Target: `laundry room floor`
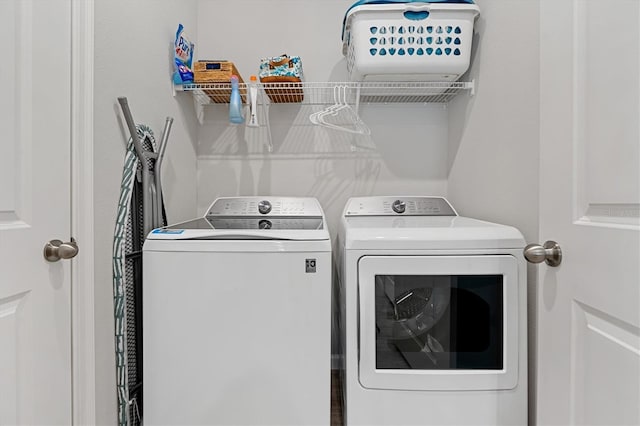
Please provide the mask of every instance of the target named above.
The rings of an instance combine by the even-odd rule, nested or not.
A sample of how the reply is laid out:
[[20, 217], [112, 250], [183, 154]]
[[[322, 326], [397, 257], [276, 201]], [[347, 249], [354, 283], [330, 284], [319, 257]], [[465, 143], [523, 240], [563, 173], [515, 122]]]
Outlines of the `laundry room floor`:
[[339, 370], [333, 369], [331, 372], [331, 426], [343, 426], [343, 412], [341, 388], [341, 381], [339, 373]]

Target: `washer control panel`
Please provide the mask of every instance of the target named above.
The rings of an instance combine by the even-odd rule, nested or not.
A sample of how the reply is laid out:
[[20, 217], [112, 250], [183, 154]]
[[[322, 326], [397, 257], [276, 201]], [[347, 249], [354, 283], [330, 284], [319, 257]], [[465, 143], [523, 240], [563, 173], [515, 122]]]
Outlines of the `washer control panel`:
[[457, 213], [446, 199], [442, 197], [429, 197], [409, 196], [403, 197], [373, 196], [371, 197], [356, 197], [349, 200], [345, 209], [345, 216], [396, 216], [400, 215], [409, 216], [457, 216]]
[[262, 217], [244, 217], [240, 218], [228, 217], [211, 217], [207, 218], [210, 224], [211, 228], [221, 230], [307, 230], [316, 230], [323, 229], [323, 220], [319, 217], [274, 217], [272, 218]]
[[283, 217], [322, 217], [322, 210], [317, 200], [313, 198], [281, 197], [265, 197], [255, 196], [253, 197], [229, 197], [219, 198], [215, 200], [208, 210], [207, 217], [272, 217], [276, 216]]

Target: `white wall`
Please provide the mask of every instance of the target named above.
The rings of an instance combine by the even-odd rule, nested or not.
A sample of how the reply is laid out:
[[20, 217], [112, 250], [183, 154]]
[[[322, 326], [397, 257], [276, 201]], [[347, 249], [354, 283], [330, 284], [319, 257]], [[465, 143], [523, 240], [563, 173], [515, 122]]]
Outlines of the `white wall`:
[[128, 135], [116, 100], [118, 96], [127, 96], [135, 121], [149, 125], [154, 131], [159, 142], [166, 115], [175, 118], [167, 149], [163, 177], [164, 192], [169, 221], [178, 221], [192, 217], [196, 214], [195, 171], [196, 130], [192, 104], [173, 97], [170, 87], [172, 43], [178, 23], [182, 22], [195, 37], [197, 5], [196, 1], [176, 0], [95, 0], [95, 133], [94, 137], [95, 197], [95, 269], [96, 407], [98, 424], [116, 424], [116, 405], [113, 300], [111, 264], [113, 235], [126, 142]]
[[[442, 105], [378, 105], [363, 105], [361, 116], [371, 129], [371, 137], [355, 136], [315, 126], [308, 121], [309, 114], [328, 105], [272, 105], [270, 113], [273, 153], [265, 152], [268, 141], [266, 129], [247, 129], [243, 126], [229, 127], [228, 111], [219, 106], [207, 107], [204, 124], [200, 129], [198, 141], [198, 211], [202, 213], [216, 196], [267, 194], [317, 197], [324, 208], [333, 237], [344, 204], [350, 196], [381, 194], [422, 194], [445, 195], [447, 185], [447, 111]], [[231, 2], [199, 0], [197, 59], [225, 58], [234, 62], [246, 82], [251, 74], [257, 74], [260, 58], [286, 53], [301, 56], [306, 82], [347, 81], [346, 63], [342, 53], [341, 33], [343, 17], [353, 0], [274, 0], [267, 2], [259, 0], [238, 0]]]
[[[539, 118], [539, 0], [475, 0], [483, 12], [476, 23], [477, 36], [473, 61], [467, 79], [475, 79], [477, 90], [471, 103], [457, 97], [449, 106], [448, 197], [461, 215], [512, 225], [520, 229], [528, 243], [538, 241]], [[536, 267], [528, 266], [529, 369], [530, 407], [534, 405], [536, 312]], [[534, 424], [534, 410], [530, 410], [530, 422]]]
[[448, 169], [449, 197], [461, 214], [518, 226], [528, 240], [537, 238], [538, 226], [537, 215], [539, 128], [539, 5], [537, 0], [499, 1], [478, 0], [482, 13], [476, 24], [475, 49], [472, 66], [466, 78], [476, 80], [476, 94], [469, 103], [457, 97], [449, 106], [449, 142]]

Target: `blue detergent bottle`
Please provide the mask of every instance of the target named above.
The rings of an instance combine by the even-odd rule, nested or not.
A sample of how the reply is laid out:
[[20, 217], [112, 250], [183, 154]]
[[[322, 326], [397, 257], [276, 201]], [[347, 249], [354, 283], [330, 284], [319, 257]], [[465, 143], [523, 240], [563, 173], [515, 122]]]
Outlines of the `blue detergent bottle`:
[[236, 75], [232, 75], [230, 80], [231, 82], [231, 93], [229, 107], [229, 122], [236, 124], [240, 124], [244, 122], [244, 118], [242, 112], [242, 102], [239, 90], [239, 80]]

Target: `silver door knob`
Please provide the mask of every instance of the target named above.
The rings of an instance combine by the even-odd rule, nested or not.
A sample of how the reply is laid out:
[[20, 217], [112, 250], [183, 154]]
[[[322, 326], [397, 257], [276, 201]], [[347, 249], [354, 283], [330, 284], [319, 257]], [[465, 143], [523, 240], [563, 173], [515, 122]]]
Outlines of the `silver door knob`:
[[529, 244], [524, 249], [524, 258], [531, 263], [540, 263], [544, 261], [548, 266], [556, 267], [560, 265], [562, 260], [562, 252], [560, 246], [554, 241], [546, 241], [542, 246], [538, 244]]
[[60, 240], [52, 240], [45, 244], [44, 249], [44, 258], [49, 262], [56, 262], [62, 259], [70, 259], [76, 256], [79, 252], [78, 245], [73, 237], [70, 242], [63, 242]]

